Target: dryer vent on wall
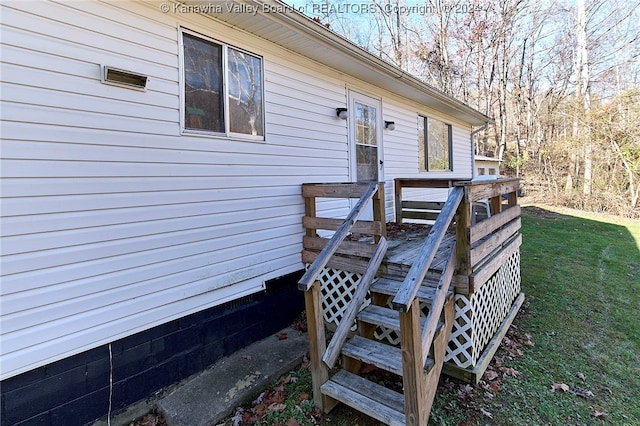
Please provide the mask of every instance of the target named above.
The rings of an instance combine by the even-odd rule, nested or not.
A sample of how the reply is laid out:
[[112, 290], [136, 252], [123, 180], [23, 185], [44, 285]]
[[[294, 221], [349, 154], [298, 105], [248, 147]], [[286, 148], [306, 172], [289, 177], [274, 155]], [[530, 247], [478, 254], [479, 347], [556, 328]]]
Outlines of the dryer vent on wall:
[[146, 90], [146, 86], [148, 78], [146, 75], [123, 70], [107, 66], [103, 66], [103, 70], [102, 79], [103, 83], [112, 84], [128, 88], [139, 90]]

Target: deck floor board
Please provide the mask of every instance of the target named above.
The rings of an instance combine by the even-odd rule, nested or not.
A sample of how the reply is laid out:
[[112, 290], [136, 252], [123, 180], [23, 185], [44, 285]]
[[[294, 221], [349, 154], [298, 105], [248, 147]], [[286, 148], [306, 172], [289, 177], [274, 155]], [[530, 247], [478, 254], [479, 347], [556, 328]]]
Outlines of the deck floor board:
[[[391, 239], [389, 242], [387, 253], [383, 263], [389, 269], [395, 271], [408, 271], [423, 247], [426, 235], [420, 237], [412, 235], [404, 239]], [[430, 270], [441, 272], [446, 264], [451, 248], [455, 242], [455, 235], [451, 234], [446, 234], [442, 243], [431, 264]]]

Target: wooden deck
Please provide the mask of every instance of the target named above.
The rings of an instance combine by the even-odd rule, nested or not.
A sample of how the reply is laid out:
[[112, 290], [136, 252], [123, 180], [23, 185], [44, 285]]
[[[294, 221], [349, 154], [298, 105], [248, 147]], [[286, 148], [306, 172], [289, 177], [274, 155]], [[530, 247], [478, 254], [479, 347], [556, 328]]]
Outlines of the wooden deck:
[[[456, 182], [396, 179], [396, 223], [385, 223], [384, 184], [304, 184], [302, 188], [305, 207], [302, 261], [311, 264], [297, 284], [304, 293], [309, 328], [310, 360], [315, 405], [327, 413], [340, 401], [389, 425], [420, 425], [427, 424], [439, 377], [446, 362], [453, 361], [456, 365], [446, 370], [452, 375], [477, 383], [521, 303], [519, 280], [520, 211], [516, 195], [519, 183], [516, 179], [504, 179], [489, 183], [464, 181]], [[360, 198], [344, 220], [318, 217], [316, 213], [316, 198]], [[382, 387], [358, 374], [363, 363], [374, 365], [402, 378], [403, 395]], [[447, 202], [404, 201], [401, 193], [403, 187], [421, 187], [425, 185], [449, 188]], [[481, 200], [489, 206], [485, 220], [476, 222], [472, 205]], [[373, 206], [373, 220], [358, 219], [365, 206]], [[435, 222], [431, 225], [403, 223], [403, 218]], [[332, 377], [328, 374], [342, 355], [341, 370]], [[327, 346], [326, 327], [335, 324], [335, 330]], [[334, 231], [330, 239], [321, 237], [316, 230]], [[503, 204], [503, 194], [507, 194], [507, 203]]]
[[[418, 235], [411, 233], [402, 236], [396, 239], [392, 236], [389, 237], [387, 253], [383, 261], [383, 267], [387, 275], [404, 277], [411, 268], [423, 247], [430, 226], [425, 225], [425, 232]], [[455, 242], [455, 234], [447, 234], [444, 238], [433, 260], [429, 270], [439, 275], [443, 271], [452, 248]]]

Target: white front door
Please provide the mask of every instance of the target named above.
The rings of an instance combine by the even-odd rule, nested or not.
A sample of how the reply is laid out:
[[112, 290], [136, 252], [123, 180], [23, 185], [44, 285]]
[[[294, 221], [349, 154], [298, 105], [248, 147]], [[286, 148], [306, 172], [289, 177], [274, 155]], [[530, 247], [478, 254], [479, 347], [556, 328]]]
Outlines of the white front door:
[[350, 138], [350, 156], [351, 180], [355, 182], [376, 182], [383, 181], [382, 128], [381, 101], [354, 91], [349, 91], [350, 105], [349, 130]]

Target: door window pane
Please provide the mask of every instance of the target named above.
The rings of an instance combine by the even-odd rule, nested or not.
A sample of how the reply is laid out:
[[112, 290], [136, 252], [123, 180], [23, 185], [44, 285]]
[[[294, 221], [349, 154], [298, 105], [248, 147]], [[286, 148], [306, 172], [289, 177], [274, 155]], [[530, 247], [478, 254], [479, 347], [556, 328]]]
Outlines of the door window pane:
[[377, 126], [377, 111], [376, 107], [370, 106], [355, 101], [355, 132], [356, 146], [357, 168], [357, 181], [378, 181], [378, 167]]
[[376, 182], [378, 181], [377, 146], [356, 145], [357, 157], [357, 179], [359, 182], [366, 181], [371, 181]]

